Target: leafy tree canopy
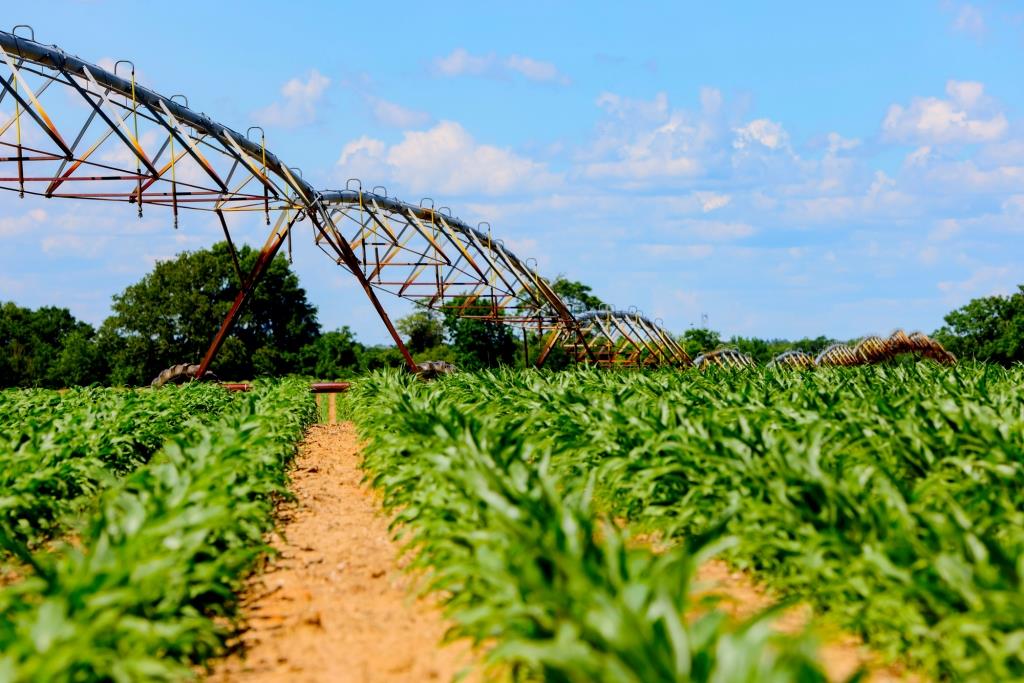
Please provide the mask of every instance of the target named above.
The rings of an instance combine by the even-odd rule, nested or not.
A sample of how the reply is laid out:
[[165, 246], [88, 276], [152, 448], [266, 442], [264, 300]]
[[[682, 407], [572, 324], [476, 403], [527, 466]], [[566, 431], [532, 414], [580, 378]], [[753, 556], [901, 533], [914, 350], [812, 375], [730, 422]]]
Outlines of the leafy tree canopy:
[[[113, 315], [105, 321], [100, 331], [100, 342], [111, 368], [111, 379], [114, 383], [139, 384], [147, 382], [161, 370], [175, 363], [198, 362], [232, 304], [238, 285], [227, 244], [222, 242], [209, 249], [179, 254], [175, 259], [158, 263], [152, 272], [114, 298]], [[315, 309], [308, 301], [297, 277], [283, 256], [278, 256], [269, 265], [239, 317], [232, 333], [226, 340], [212, 369], [222, 376], [238, 378], [313, 371], [302, 365], [302, 348], [316, 341], [320, 334]], [[259, 254], [246, 245], [238, 251], [243, 272], [249, 272]]]
[[452, 300], [449, 307], [445, 309], [443, 325], [460, 368], [470, 370], [494, 367], [501, 365], [513, 365], [516, 361], [517, 346], [511, 330], [508, 326], [495, 322], [472, 318], [491, 314], [490, 303], [467, 303], [465, 298], [458, 297]]
[[681, 345], [692, 358], [701, 353], [715, 350], [723, 343], [718, 332], [707, 328], [689, 328], [683, 334], [681, 340]]
[[974, 299], [964, 306], [949, 313], [944, 318], [946, 325], [935, 332], [935, 338], [953, 353], [962, 358], [973, 358], [1006, 365], [1024, 361], [1024, 286], [1019, 286], [1017, 292], [1008, 296], [991, 296]]
[[600, 309], [606, 305], [601, 299], [591, 293], [592, 287], [576, 281], [571, 281], [560, 275], [551, 285], [553, 291], [560, 296], [569, 308], [574, 311], [582, 311]]
[[398, 331], [405, 335], [408, 348], [412, 354], [422, 353], [428, 349], [440, 346], [444, 340], [444, 326], [437, 314], [430, 310], [418, 310], [398, 320], [396, 324]]
[[21, 307], [11, 302], [0, 304], [0, 386], [39, 387], [58, 388], [75, 384], [86, 384], [104, 380], [104, 367], [93, 342], [94, 332], [92, 326], [75, 318], [67, 308], [45, 307], [35, 310]]
[[302, 348], [300, 365], [306, 373], [325, 380], [335, 380], [351, 376], [357, 372], [365, 361], [366, 347], [357, 341], [350, 327], [344, 326], [337, 330], [324, 333], [313, 342]]

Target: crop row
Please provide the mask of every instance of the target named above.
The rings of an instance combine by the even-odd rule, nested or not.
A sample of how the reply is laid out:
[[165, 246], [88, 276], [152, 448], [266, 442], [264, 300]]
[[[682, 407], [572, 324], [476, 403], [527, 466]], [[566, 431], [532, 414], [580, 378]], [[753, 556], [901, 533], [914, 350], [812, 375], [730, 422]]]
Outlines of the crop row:
[[241, 579], [266, 547], [262, 536], [272, 526], [274, 497], [287, 495], [287, 466], [308, 423], [315, 419], [315, 407], [303, 382], [268, 384], [233, 400], [215, 421], [190, 422], [145, 464], [101, 494], [96, 512], [81, 532], [79, 543], [58, 553], [32, 552], [9, 535], [0, 534], [4, 545], [32, 568], [32, 575], [0, 590], [0, 681], [177, 680], [190, 676], [190, 666], [221, 650], [223, 638], [232, 625]]
[[[444, 509], [463, 534], [452, 543], [471, 556], [486, 533], [472, 534], [476, 513], [452, 508], [448, 498], [488, 507], [489, 486], [518, 487], [515, 496], [529, 498], [541, 484], [541, 465], [558, 493], [571, 499], [592, 484], [597, 507], [604, 513], [625, 518], [636, 528], [661, 531], [670, 538], [693, 539], [722, 528], [733, 542], [726, 555], [735, 565], [753, 570], [785, 595], [803, 599], [883, 652], [939, 678], [962, 680], [1014, 680], [1024, 677], [1024, 408], [1021, 393], [1024, 371], [969, 364], [947, 369], [923, 364], [796, 372], [774, 369], [696, 373], [604, 373], [577, 371], [552, 374], [505, 372], [455, 376], [429, 386], [395, 387], [395, 378], [379, 378], [362, 389], [355, 416], [377, 442], [367, 463], [397, 504], [407, 506], [406, 517]], [[514, 446], [519, 454], [496, 464], [500, 477], [487, 485], [464, 479], [447, 487], [443, 479], [465, 467], [472, 448], [491, 454]], [[445, 549], [427, 554], [443, 569], [456, 551]], [[410, 478], [396, 489], [395, 470]], [[457, 596], [462, 586], [441, 585]], [[419, 542], [427, 548], [436, 541], [429, 536]]]
[[77, 389], [62, 393], [44, 390], [0, 391], [0, 527], [4, 527], [22, 543], [36, 544], [74, 525], [97, 494], [120, 477], [146, 462], [169, 435], [178, 432], [188, 422], [214, 420], [231, 401], [231, 395], [218, 387], [197, 385], [158, 392], [95, 388]]
[[730, 620], [707, 599], [695, 598], [693, 578], [697, 565], [723, 546], [714, 529], [660, 555], [643, 546], [630, 547], [621, 531], [598, 514], [593, 501], [595, 474], [566, 477], [554, 463], [573, 455], [555, 441], [537, 439], [530, 421], [517, 411], [523, 405], [466, 401], [475, 389], [489, 384], [496, 394], [516, 375], [474, 375], [430, 385], [390, 373], [363, 379], [347, 399], [347, 408], [368, 440], [364, 466], [393, 512], [416, 566], [426, 570], [428, 590], [438, 591], [456, 625], [451, 636], [468, 638], [487, 647], [487, 663], [519, 680], [637, 683], [648, 681], [825, 681], [808, 639], [780, 636], [771, 629], [768, 613], [738, 624]]

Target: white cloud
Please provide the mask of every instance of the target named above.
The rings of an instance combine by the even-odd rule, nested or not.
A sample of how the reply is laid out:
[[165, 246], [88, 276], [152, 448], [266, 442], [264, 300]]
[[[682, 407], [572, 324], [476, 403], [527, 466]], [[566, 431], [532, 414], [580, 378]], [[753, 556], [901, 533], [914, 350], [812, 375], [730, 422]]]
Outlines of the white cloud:
[[33, 229], [41, 229], [48, 218], [46, 211], [40, 208], [35, 208], [19, 216], [6, 216], [0, 217], [0, 237], [11, 237], [28, 232]]
[[[611, 93], [602, 93], [595, 102], [605, 113], [605, 119], [599, 124], [596, 139], [583, 153], [578, 171], [583, 177], [591, 179], [622, 179], [630, 186], [661, 179], [695, 177], [704, 170], [700, 158], [715, 137], [715, 125], [710, 114], [695, 114], [671, 108], [666, 93], [659, 93], [651, 100], [638, 100]], [[710, 91], [701, 94], [707, 107], [720, 107], [720, 94]]]
[[566, 85], [570, 84], [570, 79], [552, 63], [517, 54], [501, 57], [493, 53], [475, 55], [462, 48], [456, 48], [447, 56], [435, 58], [432, 63], [432, 69], [435, 74], [443, 77], [480, 76], [495, 78], [508, 78], [518, 75], [530, 81]]
[[441, 121], [427, 131], [405, 131], [402, 142], [389, 146], [381, 141], [364, 137], [348, 143], [343, 149], [337, 163], [341, 175], [390, 179], [411, 192], [451, 195], [478, 193], [488, 195], [500, 195], [517, 191], [550, 190], [561, 184], [561, 177], [549, 171], [547, 166], [517, 154], [506, 148], [477, 143], [460, 124], [450, 121]]
[[980, 296], [1007, 295], [1016, 291], [1016, 284], [1019, 280], [1020, 273], [1016, 269], [1003, 265], [986, 265], [976, 268], [966, 279], [940, 281], [937, 285], [938, 289], [947, 295], [946, 300], [952, 305]]
[[363, 136], [355, 140], [351, 141], [344, 146], [342, 150], [341, 155], [337, 163], [341, 165], [353, 162], [359, 155], [364, 154], [370, 157], [380, 157], [384, 154], [386, 147], [384, 142], [365, 136]]
[[315, 69], [311, 69], [306, 79], [293, 78], [284, 84], [281, 89], [282, 99], [254, 113], [254, 118], [262, 125], [292, 128], [309, 124], [316, 120], [317, 108], [331, 80]]
[[929, 233], [929, 239], [933, 241], [944, 241], [948, 240], [960, 232], [962, 228], [959, 220], [948, 218], [939, 221], [937, 226]]
[[1001, 207], [1004, 213], [1017, 217], [1024, 217], [1024, 194], [1017, 194], [1009, 197], [1003, 202]]
[[952, 26], [955, 31], [965, 33], [974, 37], [980, 37], [984, 35], [987, 29], [983, 14], [979, 8], [969, 3], [964, 3], [958, 10]]
[[905, 168], [922, 167], [927, 166], [932, 157], [932, 147], [929, 145], [924, 145], [910, 152], [905, 158], [903, 164]]
[[484, 75], [492, 68], [496, 57], [492, 54], [480, 56], [473, 55], [463, 48], [457, 48], [447, 56], [435, 58], [433, 65], [434, 71], [439, 75], [450, 77], [469, 75]]
[[830, 132], [827, 137], [828, 142], [827, 153], [834, 156], [841, 152], [850, 151], [857, 148], [861, 145], [861, 140], [856, 138], [845, 138], [837, 132]]
[[701, 205], [701, 210], [705, 213], [709, 213], [718, 209], [723, 208], [729, 204], [731, 200], [731, 196], [724, 194], [718, 194], [710, 192], [697, 192], [696, 196]]
[[733, 141], [733, 147], [740, 150], [748, 149], [757, 144], [770, 150], [784, 149], [789, 147], [789, 136], [780, 124], [764, 118], [751, 121], [745, 126], [734, 129], [735, 137]]
[[929, 98], [914, 98], [908, 107], [898, 104], [891, 105], [882, 124], [883, 134], [887, 140], [909, 142], [917, 141], [928, 144], [988, 142], [1001, 138], [1008, 130], [1008, 122], [1003, 112], [992, 111], [992, 106], [984, 95], [984, 87], [981, 83], [949, 80], [946, 85], [947, 99]]
[[1024, 186], [1024, 165], [1011, 166], [983, 167], [973, 160], [949, 161], [929, 167], [920, 177], [924, 187], [932, 192], [942, 192], [961, 195], [972, 193], [1014, 192]]
[[669, 155], [651, 154], [652, 150], [647, 146], [624, 151], [630, 157], [614, 161], [595, 162], [587, 165], [584, 170], [584, 175], [591, 179], [625, 178], [632, 180], [640, 180], [659, 177], [686, 176], [696, 175], [699, 170], [698, 162], [694, 159], [685, 157], [673, 157]]
[[503, 62], [509, 70], [519, 73], [530, 81], [559, 83], [565, 85], [569, 83], [568, 77], [560, 73], [554, 64], [518, 55], [512, 55]]
[[370, 106], [374, 119], [380, 123], [392, 127], [405, 129], [423, 126], [430, 122], [431, 117], [428, 113], [407, 108], [393, 102], [368, 95], [367, 100]]

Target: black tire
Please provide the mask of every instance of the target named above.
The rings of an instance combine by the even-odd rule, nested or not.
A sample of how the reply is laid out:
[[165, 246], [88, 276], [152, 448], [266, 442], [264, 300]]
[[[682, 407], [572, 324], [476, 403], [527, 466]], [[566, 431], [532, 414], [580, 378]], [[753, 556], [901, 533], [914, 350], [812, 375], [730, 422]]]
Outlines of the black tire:
[[[181, 384], [196, 380], [199, 369], [199, 365], [195, 364], [177, 364], [161, 372], [151, 383], [151, 387], [156, 388], [169, 384]], [[207, 371], [201, 379], [201, 381], [218, 381], [218, 377], [211, 372]]]
[[425, 380], [433, 379], [442, 375], [451, 374], [455, 372], [456, 368], [453, 364], [443, 361], [426, 361], [417, 364], [416, 375]]

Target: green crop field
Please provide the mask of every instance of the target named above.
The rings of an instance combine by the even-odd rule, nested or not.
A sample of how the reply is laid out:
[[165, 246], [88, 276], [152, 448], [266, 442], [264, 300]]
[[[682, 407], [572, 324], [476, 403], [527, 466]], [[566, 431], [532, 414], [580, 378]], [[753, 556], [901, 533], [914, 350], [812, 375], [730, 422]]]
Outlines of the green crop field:
[[273, 524], [273, 499], [287, 494], [287, 466], [306, 427], [315, 417], [315, 405], [304, 382], [264, 383], [251, 393], [231, 396], [221, 388], [198, 385], [159, 391], [83, 390], [64, 393], [41, 391], [0, 393], [0, 454], [4, 489], [0, 495], [0, 540], [8, 562], [21, 576], [0, 590], [0, 681], [180, 680], [191, 675], [190, 665], [222, 650], [222, 639], [230, 632], [242, 578], [266, 548], [263, 537]]
[[[800, 639], [774, 644], [759, 623], [730, 626], [712, 613], [695, 622], [681, 619], [694, 564], [714, 550], [787, 596], [808, 601], [827, 619], [864, 638], [873, 648], [938, 680], [1015, 680], [1024, 676], [1024, 370], [969, 364], [948, 368], [919, 364], [796, 372], [771, 369], [711, 372], [612, 373], [582, 370], [551, 374], [496, 372], [457, 375], [429, 384], [389, 373], [358, 382], [345, 408], [367, 438], [366, 469], [402, 522], [403, 533], [466, 637], [496, 643], [491, 660], [556, 681], [745, 680], [816, 680], [818, 675]], [[625, 548], [618, 528], [600, 519], [624, 519], [628, 530], [661, 531], [672, 543], [665, 553]]]
[[[692, 371], [491, 371], [455, 374], [429, 382], [392, 370], [362, 376], [337, 403], [338, 416], [355, 422], [365, 442], [363, 468], [395, 519], [393, 528], [455, 626], [449, 636], [476, 642], [490, 676], [520, 681], [825, 681], [814, 632], [781, 633], [771, 623], [785, 605], [800, 601], [814, 607], [813, 621], [859, 636], [877, 653], [933, 680], [996, 681], [1024, 679], [1024, 370], [969, 363], [946, 367], [923, 363], [797, 371], [780, 368]], [[0, 681], [179, 680], [196, 675], [238, 627], [241, 584], [266, 549], [276, 501], [288, 495], [288, 469], [297, 444], [318, 413], [307, 384], [290, 381], [258, 383], [250, 393], [231, 394], [216, 386], [198, 384], [154, 390], [0, 391]], [[779, 608], [744, 618], [727, 616], [695, 578], [698, 567], [714, 555], [762, 582], [784, 599]]]

